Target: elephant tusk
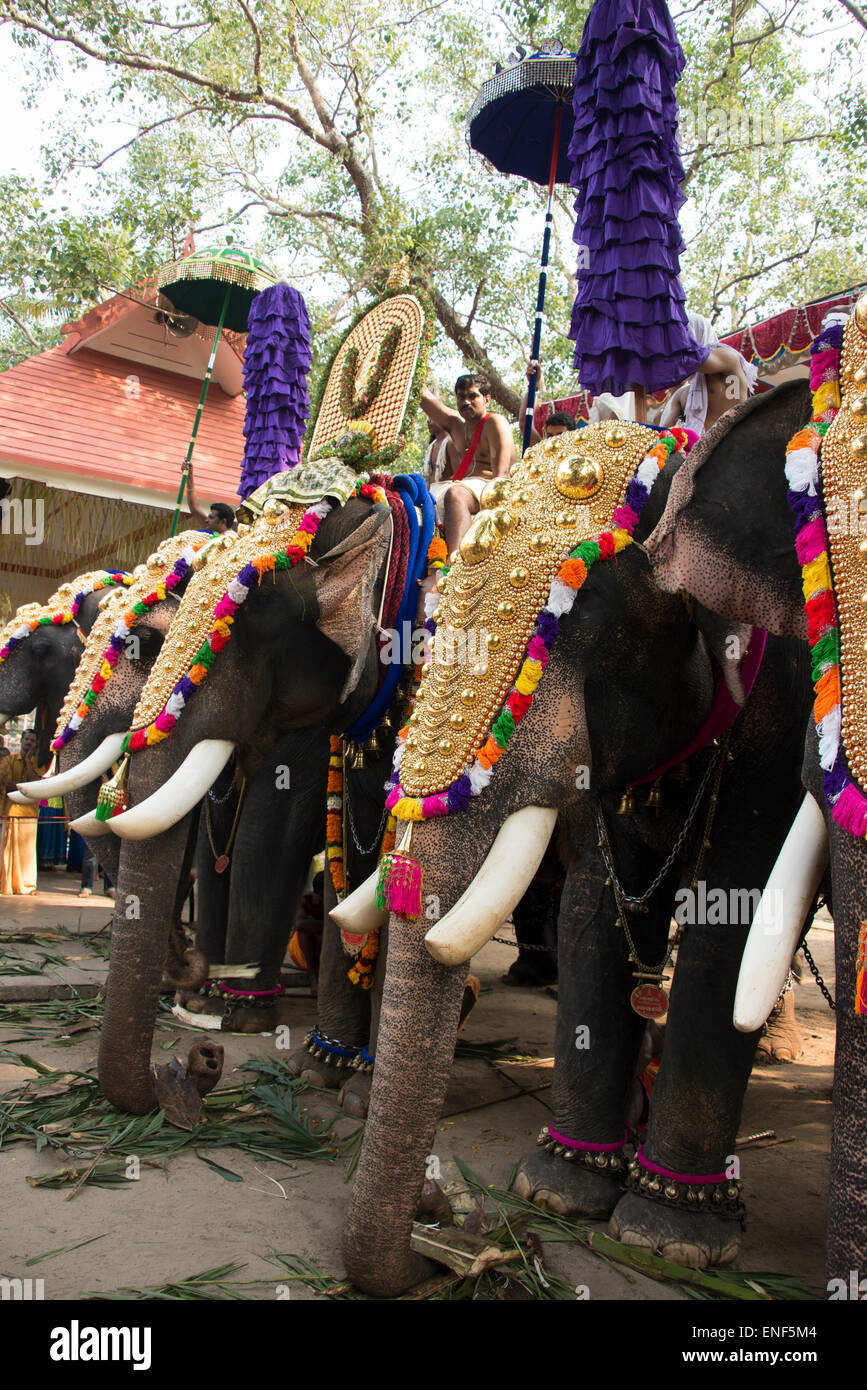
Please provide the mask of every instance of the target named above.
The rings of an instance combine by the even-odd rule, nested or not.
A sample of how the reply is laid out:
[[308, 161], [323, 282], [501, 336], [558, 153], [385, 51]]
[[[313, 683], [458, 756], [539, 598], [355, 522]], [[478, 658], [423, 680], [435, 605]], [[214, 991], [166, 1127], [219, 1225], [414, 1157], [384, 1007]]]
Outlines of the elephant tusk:
[[733, 1022], [738, 1031], [749, 1033], [761, 1028], [770, 1014], [782, 989], [808, 913], [829, 861], [829, 842], [824, 816], [814, 797], [808, 793], [801, 806], [771, 872], [750, 929], [741, 964], [734, 1005]]
[[70, 828], [87, 840], [106, 835], [110, 832], [106, 823], [97, 819], [94, 810], [79, 817], [74, 821], [70, 822]]
[[375, 894], [379, 871], [375, 872], [330, 911], [329, 915], [339, 928], [354, 933], [367, 933], [383, 926], [389, 919], [388, 910], [376, 907]]
[[14, 804], [24, 806], [31, 806], [37, 803], [38, 798], [34, 798], [23, 794], [19, 789], [7, 793], [7, 799]]
[[512, 911], [528, 888], [543, 858], [556, 824], [558, 812], [554, 809], [529, 806], [509, 816], [504, 822], [479, 872], [451, 910], [426, 934], [425, 943], [431, 955], [443, 965], [453, 966], [467, 962], [484, 946]]
[[51, 777], [19, 784], [25, 795], [35, 800], [60, 796], [82, 788], [93, 782], [115, 762], [121, 752], [125, 734], [121, 732], [108, 735], [95, 750], [72, 767]]
[[228, 740], [208, 739], [197, 743], [181, 765], [161, 787], [142, 802], [123, 813], [112, 817], [107, 823], [111, 831], [121, 837], [138, 840], [147, 839], [162, 833], [175, 825], [196, 806], [212, 785], [234, 751], [234, 743]]

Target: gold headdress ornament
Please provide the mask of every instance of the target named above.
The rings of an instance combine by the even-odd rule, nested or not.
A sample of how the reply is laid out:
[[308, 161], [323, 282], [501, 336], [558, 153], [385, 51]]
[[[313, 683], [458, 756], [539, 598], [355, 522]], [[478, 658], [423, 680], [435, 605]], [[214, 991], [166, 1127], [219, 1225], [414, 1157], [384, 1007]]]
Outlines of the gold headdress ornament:
[[[77, 598], [82, 598], [112, 582], [112, 572], [101, 570], [85, 572], [74, 579], [63, 583], [44, 603], [32, 602], [22, 605], [0, 631], [0, 660], [5, 659], [6, 649], [13, 639], [21, 640], [21, 629], [26, 628], [30, 631], [41, 625], [47, 625], [52, 618], [61, 625], [75, 620], [74, 604]], [[124, 573], [122, 578], [127, 581], [130, 577]]]
[[842, 742], [849, 768], [862, 789], [867, 790], [867, 606], [863, 595], [867, 588], [867, 293], [858, 300], [854, 314], [845, 325], [839, 371], [840, 407], [821, 444], [821, 480], [828, 522], [827, 529], [833, 587], [839, 622], [839, 655], [842, 696]]
[[135, 609], [159, 589], [186, 551], [195, 552], [207, 542], [208, 536], [200, 531], [186, 531], [163, 540], [151, 555], [133, 571], [132, 584], [127, 588], [111, 590], [100, 602], [98, 615], [85, 641], [85, 648], [60, 712], [54, 739], [59, 741], [67, 729], [72, 725], [75, 732], [112, 673], [113, 666], [105, 661], [110, 652], [113, 635], [123, 643], [127, 634], [144, 615], [146, 607], [136, 614]]
[[242, 535], [228, 532], [208, 544], [197, 558], [204, 560], [196, 569], [181, 600], [179, 610], [140, 697], [130, 728], [133, 732], [149, 726], [164, 709], [176, 685], [192, 669], [195, 658], [215, 627], [215, 609], [248, 565], [258, 565], [291, 543], [310, 502], [319, 503], [324, 495], [341, 503], [354, 494], [358, 479], [352, 471], [333, 459], [277, 474], [247, 499], [241, 511], [253, 519]]
[[433, 658], [425, 668], [400, 765], [400, 783], [407, 797], [424, 797], [447, 788], [470, 767], [520, 667], [539, 614], [564, 559], [578, 543], [606, 527], [639, 463], [659, 437], [642, 424], [595, 425], [560, 435], [531, 448], [509, 476], [492, 480], [481, 494], [481, 510], [461, 542], [433, 616], [437, 624]]

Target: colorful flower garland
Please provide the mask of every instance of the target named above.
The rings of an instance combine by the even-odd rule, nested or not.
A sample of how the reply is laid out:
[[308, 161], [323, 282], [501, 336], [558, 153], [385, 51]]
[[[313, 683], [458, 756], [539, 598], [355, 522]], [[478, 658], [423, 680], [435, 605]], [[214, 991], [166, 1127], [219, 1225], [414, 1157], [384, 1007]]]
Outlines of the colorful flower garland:
[[356, 397], [354, 393], [359, 354], [358, 347], [352, 346], [347, 350], [341, 369], [339, 392], [340, 409], [347, 418], [354, 420], [364, 416], [379, 394], [389, 368], [392, 362], [402, 335], [403, 324], [395, 323], [386, 333], [381, 341], [376, 360], [369, 374], [364, 390]]
[[156, 585], [155, 589], [121, 615], [116, 622], [108, 646], [103, 654], [101, 664], [81, 702], [63, 731], [51, 744], [51, 749], [57, 753], [71, 741], [112, 675], [123, 651], [130, 629], [156, 604], [164, 600], [191, 572], [195, 547], [189, 546], [178, 559], [169, 574]]
[[[342, 736], [331, 735], [330, 746], [326, 814], [326, 858], [336, 895], [339, 901], [345, 892], [345, 872], [343, 834], [344, 750]], [[379, 948], [379, 928], [368, 933], [358, 955], [347, 973], [351, 982], [365, 989], [371, 988], [373, 981], [373, 971]], [[427, 556], [428, 573], [443, 569], [447, 565], [448, 553], [444, 540], [435, 536], [430, 543]], [[391, 813], [388, 817], [378, 857], [378, 864], [388, 863], [395, 846], [397, 824], [395, 815]], [[414, 685], [407, 710], [407, 718], [415, 707], [417, 689], [421, 678], [421, 662], [414, 671]]]
[[91, 594], [111, 585], [120, 584], [127, 586], [134, 582], [133, 576], [125, 572], [103, 572], [100, 576], [89, 582], [74, 598], [69, 609], [62, 609], [31, 619], [24, 619], [19, 627], [14, 630], [5, 644], [0, 650], [0, 663], [6, 660], [16, 648], [39, 627], [49, 625], [60, 626], [74, 621], [84, 600]]
[[801, 567], [815, 695], [813, 712], [819, 746], [819, 759], [823, 770], [824, 794], [835, 822], [858, 838], [864, 838], [867, 827], [867, 800], [848, 773], [841, 737], [842, 722], [839, 626], [830, 567], [829, 547], [819, 486], [820, 449], [822, 440], [840, 407], [839, 364], [844, 329], [836, 324], [819, 335], [812, 344], [811, 385], [813, 392], [813, 414], [809, 425], [794, 436], [787, 447], [785, 472], [789, 487], [789, 501], [793, 514], [797, 556]]
[[[459, 776], [446, 790], [423, 798], [407, 796], [399, 783], [399, 768], [409, 728], [406, 724], [399, 734], [387, 806], [399, 821], [417, 821], [462, 810], [489, 785], [495, 764], [502, 757], [517, 726], [526, 716], [559, 631], [561, 618], [570, 612], [591, 568], [597, 561], [610, 558], [628, 546], [657, 475], [675, 450], [687, 453], [692, 443], [688, 431], [679, 428], [660, 432], [659, 442], [644, 456], [626, 490], [624, 502], [614, 513], [611, 530], [578, 544], [560, 566], [528, 644], [526, 656], [517, 677], [484, 743], [476, 752], [476, 760], [470, 771]], [[432, 633], [436, 628], [430, 616], [425, 626]], [[429, 603], [434, 607], [436, 595], [428, 595]]]
[[[820, 488], [820, 458], [822, 441], [841, 406], [839, 376], [844, 327], [836, 323], [823, 331], [812, 343], [810, 385], [814, 395], [811, 423], [793, 437], [787, 448], [785, 473], [789, 486], [788, 497], [793, 516], [797, 557], [801, 566], [815, 696], [813, 715], [817, 734], [824, 795], [835, 823], [860, 840], [867, 836], [867, 799], [849, 773], [842, 741], [842, 698], [839, 625], [830, 564], [830, 553]], [[862, 922], [858, 942], [854, 1013], [867, 1017], [867, 924]]]

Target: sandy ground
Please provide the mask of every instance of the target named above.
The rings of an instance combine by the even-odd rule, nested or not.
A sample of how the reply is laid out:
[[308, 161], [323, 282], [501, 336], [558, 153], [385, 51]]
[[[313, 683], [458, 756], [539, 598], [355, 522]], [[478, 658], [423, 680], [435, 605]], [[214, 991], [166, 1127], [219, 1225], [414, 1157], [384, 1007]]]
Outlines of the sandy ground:
[[[281, 1273], [267, 1261], [274, 1250], [300, 1256], [339, 1278], [342, 1216], [349, 1192], [343, 1162], [298, 1162], [291, 1169], [225, 1148], [218, 1161], [243, 1179], [229, 1183], [189, 1152], [171, 1158], [165, 1171], [143, 1167], [140, 1180], [109, 1189], [85, 1186], [68, 1202], [66, 1190], [33, 1189], [25, 1178], [57, 1169], [59, 1155], [19, 1144], [0, 1150], [0, 1275], [43, 1278], [45, 1299], [67, 1299], [131, 1286], [157, 1286], [232, 1261], [244, 1266], [233, 1278], [270, 1281], [246, 1290], [252, 1297], [273, 1298]], [[738, 1268], [796, 1275], [815, 1291], [822, 1292], [834, 1033], [831, 1014], [809, 975], [795, 993], [805, 1052], [799, 1063], [754, 1069], [739, 1135], [773, 1129], [776, 1140], [745, 1148], [741, 1159], [749, 1221]], [[456, 1182], [455, 1153], [486, 1183], [501, 1185], [547, 1119], [556, 1003], [545, 990], [513, 990], [500, 982], [515, 953], [509, 946], [490, 944], [473, 963], [485, 991], [466, 1026], [467, 1041], [517, 1038], [520, 1051], [538, 1056], [536, 1064], [508, 1064], [459, 1059], [435, 1146], [445, 1184]], [[8, 1054], [22, 1052], [54, 1068], [87, 1070], [95, 1065], [98, 1033], [91, 1028], [65, 1047], [29, 1037], [25, 1026], [12, 1026], [3, 1002], [63, 980], [89, 996], [104, 976], [104, 961], [86, 939], [109, 920], [112, 905], [106, 898], [77, 899], [77, 879], [57, 873], [42, 876], [36, 899], [0, 897], [0, 1091], [21, 1084], [20, 1060]], [[592, 1299], [683, 1299], [681, 1290], [615, 1268], [583, 1248], [562, 1244], [546, 1246], [546, 1264], [573, 1283], [586, 1285]], [[252, 1055], [276, 1055], [277, 1036], [227, 1037], [223, 1086], [237, 1083], [236, 1065]], [[171, 1021], [158, 1027], [153, 1057], [184, 1056], [198, 1032]], [[82, 943], [37, 947], [2, 941], [4, 933], [49, 931], [60, 925], [81, 933]], [[315, 1000], [292, 996], [281, 1005], [295, 1045], [315, 1019]], [[833, 994], [833, 940], [829, 922], [816, 922], [809, 943]], [[27, 977], [9, 973], [9, 962], [37, 958], [48, 948], [68, 958], [66, 969], [52, 965]], [[307, 1092], [314, 1119], [335, 1114], [328, 1097]], [[72, 1244], [80, 1247], [28, 1265], [34, 1257]], [[303, 1285], [292, 1284], [292, 1299], [316, 1297]], [[339, 1132], [348, 1136], [356, 1123], [342, 1117]]]

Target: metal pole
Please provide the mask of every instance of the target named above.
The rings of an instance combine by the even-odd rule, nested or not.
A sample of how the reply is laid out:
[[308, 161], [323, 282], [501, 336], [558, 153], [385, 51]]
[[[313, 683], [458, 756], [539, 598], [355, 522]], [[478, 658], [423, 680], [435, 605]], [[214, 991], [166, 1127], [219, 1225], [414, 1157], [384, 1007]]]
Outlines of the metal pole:
[[[540, 271], [535, 319], [531, 350], [531, 360], [539, 360], [547, 276], [547, 270], [553, 221], [553, 194], [556, 180], [563, 107], [559, 101], [556, 106], [551, 164], [550, 168], [545, 225], [540, 262]], [[528, 448], [532, 429], [538, 371], [534, 370], [528, 380], [527, 399], [523, 429], [522, 454]]]
[[186, 456], [182, 468], [180, 484], [169, 536], [175, 536], [177, 529], [181, 506], [188, 477], [197, 434], [212, 374], [219, 342], [230, 299], [231, 287], [227, 286], [203, 383]]

